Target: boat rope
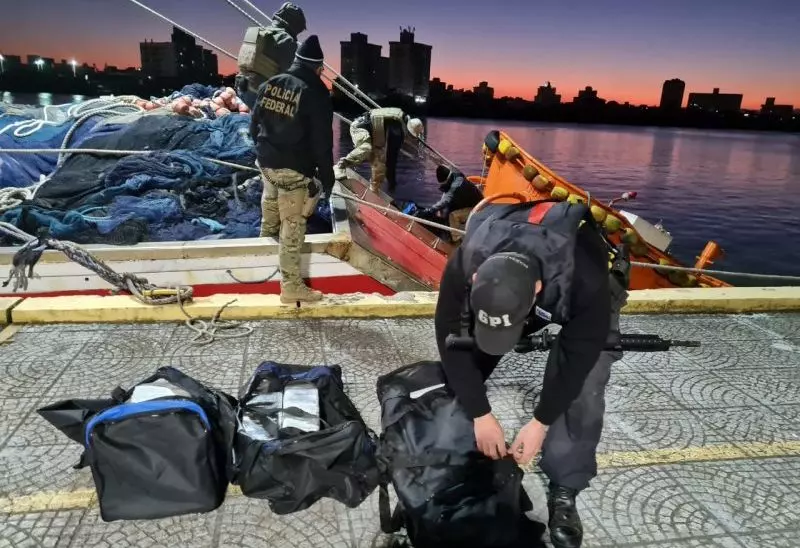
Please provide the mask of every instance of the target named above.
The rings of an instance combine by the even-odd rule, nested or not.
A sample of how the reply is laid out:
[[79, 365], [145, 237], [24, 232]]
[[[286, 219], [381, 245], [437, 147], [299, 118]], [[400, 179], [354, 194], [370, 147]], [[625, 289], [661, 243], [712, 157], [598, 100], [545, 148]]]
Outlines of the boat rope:
[[800, 282], [800, 276], [763, 274], [716, 270], [708, 269], [700, 269], [692, 267], [684, 267], [669, 265], [662, 265], [651, 263], [636, 262], [632, 261], [632, 266], [660, 270], [682, 272], [712, 275], [719, 275], [755, 279], [775, 279], [794, 282]]
[[[15, 154], [13, 153], [28, 154], [57, 153], [67, 151], [71, 154], [77, 154], [120, 155], [144, 155], [162, 152], [168, 153], [171, 151], [143, 150], [124, 150], [102, 149], [90, 149], [86, 148], [66, 149], [44, 148], [46, 149], [0, 149], [0, 153]], [[201, 159], [213, 163], [236, 169], [258, 172], [257, 168], [225, 161], [213, 158], [201, 157]]]
[[237, 59], [237, 57], [230, 52], [182, 26], [158, 12], [136, 0], [128, 0], [131, 2], [176, 27], [223, 53], [233, 59]]
[[398, 216], [420, 224], [447, 231], [458, 234], [464, 235], [465, 231], [434, 222], [409, 215], [394, 209], [389, 208], [363, 200], [354, 196], [344, 194], [334, 191], [331, 195], [336, 196], [372, 207], [378, 210]]
[[261, 22], [260, 22], [253, 16], [247, 12], [241, 7], [231, 0], [225, 0], [227, 3], [237, 10], [248, 19], [255, 23], [259, 28], [264, 28]]
[[6, 287], [13, 282], [12, 291], [24, 290], [28, 288], [29, 279], [35, 277], [33, 269], [44, 251], [48, 248], [63, 252], [69, 259], [95, 273], [102, 279], [114, 287], [116, 291], [127, 291], [140, 302], [150, 305], [160, 305], [177, 303], [179, 299], [188, 300], [192, 298], [192, 288], [180, 288], [176, 289], [162, 288], [150, 283], [147, 279], [139, 277], [129, 273], [119, 274], [102, 261], [80, 246], [72, 242], [48, 238], [37, 238], [8, 223], [0, 222], [0, 231], [13, 238], [23, 241], [24, 245], [15, 254], [8, 278], [2, 283], [2, 287]]
[[232, 339], [249, 336], [254, 331], [253, 327], [243, 324], [243, 322], [227, 320], [221, 323], [220, 318], [224, 310], [239, 299], [234, 299], [221, 306], [208, 322], [204, 320], [191, 316], [186, 310], [183, 303], [182, 294], [185, 294], [185, 290], [190, 290], [190, 288], [180, 286], [176, 288], [177, 303], [181, 311], [186, 318], [184, 325], [190, 330], [195, 332], [195, 336], [190, 340], [189, 344], [196, 346], [208, 345], [218, 339]]
[[264, 12], [258, 8], [258, 7], [248, 0], [243, 0], [243, 2], [265, 19], [269, 22], [271, 18]]

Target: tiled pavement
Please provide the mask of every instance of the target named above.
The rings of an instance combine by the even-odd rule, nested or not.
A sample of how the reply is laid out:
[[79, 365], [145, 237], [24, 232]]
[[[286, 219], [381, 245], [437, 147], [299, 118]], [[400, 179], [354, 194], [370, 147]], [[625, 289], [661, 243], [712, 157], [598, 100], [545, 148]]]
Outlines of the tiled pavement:
[[[670, 338], [702, 340], [702, 347], [651, 354], [628, 353], [615, 367], [608, 390], [600, 475], [579, 499], [586, 531], [585, 546], [766, 547], [800, 547], [800, 378], [800, 314], [729, 316], [623, 316], [623, 332], [657, 333]], [[36, 408], [63, 398], [105, 396], [115, 385], [129, 386], [163, 365], [172, 365], [205, 382], [234, 394], [253, 369], [264, 359], [302, 364], [341, 363], [348, 391], [372, 429], [380, 429], [374, 387], [376, 376], [408, 362], [437, 358], [430, 319], [375, 320], [275, 321], [255, 323], [252, 336], [201, 347], [189, 346], [190, 333], [181, 325], [93, 325], [25, 327], [10, 344], [0, 346], [0, 509], [14, 498], [54, 492], [58, 501], [93, 487], [89, 471], [72, 469], [81, 451], [35, 413]], [[155, 521], [103, 523], [95, 506], [39, 507], [36, 512], [0, 514], [0, 547], [195, 547], [218, 546], [368, 547], [388, 545], [390, 539], [379, 532], [375, 494], [357, 509], [349, 509], [329, 499], [293, 516], [275, 517], [263, 502], [232, 496], [216, 513]], [[540, 386], [544, 355], [509, 356], [489, 382], [490, 398], [510, 437], [530, 414]], [[541, 518], [545, 517], [543, 477], [528, 473], [525, 482]], [[623, 455], [622, 466], [606, 456]]]

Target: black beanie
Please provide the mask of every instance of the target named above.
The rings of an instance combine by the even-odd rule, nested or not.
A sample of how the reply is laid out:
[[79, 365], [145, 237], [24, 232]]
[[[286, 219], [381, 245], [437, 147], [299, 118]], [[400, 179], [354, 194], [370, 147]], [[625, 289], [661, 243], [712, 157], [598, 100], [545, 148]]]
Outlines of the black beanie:
[[321, 65], [324, 61], [324, 57], [317, 35], [310, 35], [306, 40], [301, 43], [296, 52], [295, 57], [301, 61], [313, 65]]
[[444, 183], [447, 179], [451, 173], [451, 170], [447, 167], [443, 165], [439, 165], [436, 169], [436, 178], [439, 183]]

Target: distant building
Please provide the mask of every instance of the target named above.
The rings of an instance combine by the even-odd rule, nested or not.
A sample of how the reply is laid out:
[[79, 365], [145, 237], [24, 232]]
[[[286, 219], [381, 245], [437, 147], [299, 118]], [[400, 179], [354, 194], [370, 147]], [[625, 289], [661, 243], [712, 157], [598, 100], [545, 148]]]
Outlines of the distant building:
[[39, 67], [40, 66], [41, 70], [51, 69], [55, 66], [55, 62], [53, 58], [49, 58], [41, 57], [37, 55], [27, 55], [27, 65]]
[[534, 99], [535, 104], [543, 106], [554, 106], [560, 104], [561, 100], [561, 95], [556, 93], [556, 88], [552, 87], [550, 82], [548, 80], [544, 86], [540, 86]]
[[194, 38], [174, 27], [170, 42], [160, 42], [146, 41], [140, 43], [140, 51], [143, 76], [150, 80], [174, 79], [179, 83], [187, 84], [195, 82], [204, 83], [215, 82], [218, 78], [218, 59], [214, 53], [197, 45]]
[[794, 106], [787, 104], [780, 105], [775, 103], [775, 98], [773, 97], [766, 98], [765, 104], [761, 106], [761, 115], [766, 116], [784, 118], [782, 117], [792, 118], [794, 111]]
[[680, 110], [682, 106], [685, 89], [685, 82], [679, 79], [675, 78], [674, 79], [666, 80], [662, 87], [662, 92], [659, 107], [664, 110]]
[[388, 66], [388, 59], [381, 57], [382, 46], [368, 43], [368, 35], [361, 33], [351, 33], [349, 41], [341, 41], [341, 74], [360, 89], [365, 92], [376, 92], [383, 91], [388, 83], [388, 67], [384, 66], [384, 59]]
[[486, 81], [481, 81], [479, 85], [473, 88], [473, 92], [476, 97], [487, 99], [494, 99], [494, 88], [490, 87]]
[[690, 93], [688, 99], [687, 107], [704, 110], [712, 112], [737, 112], [741, 110], [743, 94], [721, 94], [718, 88], [714, 88], [712, 93]]
[[441, 79], [437, 77], [432, 79], [429, 83], [429, 98], [433, 100], [436, 99], [444, 99], [447, 95], [447, 91], [448, 87], [446, 83], [441, 80]]
[[598, 97], [598, 92], [588, 85], [584, 90], [580, 90], [577, 95], [573, 100], [573, 104], [580, 106], [590, 107], [604, 105], [606, 100]]
[[414, 97], [423, 100], [427, 99], [429, 92], [430, 70], [432, 46], [415, 42], [414, 28], [401, 29], [400, 42], [390, 42], [389, 73], [389, 87], [398, 93]]
[[15, 70], [20, 68], [22, 64], [22, 60], [20, 56], [16, 55], [2, 55], [2, 71], [8, 71]]

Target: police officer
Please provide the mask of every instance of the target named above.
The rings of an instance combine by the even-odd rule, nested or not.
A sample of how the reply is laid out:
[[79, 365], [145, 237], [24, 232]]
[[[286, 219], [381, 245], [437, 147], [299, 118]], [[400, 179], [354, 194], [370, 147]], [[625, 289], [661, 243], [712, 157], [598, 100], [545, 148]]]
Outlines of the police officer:
[[272, 24], [266, 28], [251, 27], [246, 30], [245, 36], [237, 58], [238, 72], [235, 82], [237, 94], [252, 111], [256, 99], [257, 91], [262, 83], [274, 75], [287, 71], [293, 62], [297, 46], [297, 36], [306, 29], [306, 20], [303, 10], [293, 3], [285, 2], [274, 14]]
[[352, 122], [350, 128], [350, 133], [354, 146], [352, 151], [334, 166], [334, 172], [337, 179], [344, 179], [346, 175], [346, 168], [352, 168], [368, 160], [371, 165], [371, 176], [370, 189], [377, 193], [385, 178], [388, 182], [390, 195], [396, 189], [396, 169], [399, 153], [405, 138], [406, 131], [414, 138], [421, 139], [424, 134], [424, 126], [421, 120], [405, 115], [401, 109], [389, 107], [374, 109], [367, 112]]
[[[607, 343], [619, 339], [619, 312], [627, 298], [627, 272], [625, 267], [609, 272], [609, 248], [586, 205], [547, 201], [539, 203], [489, 205], [471, 215], [464, 240], [448, 261], [441, 283], [435, 316], [436, 338], [448, 383], [473, 419], [477, 449], [495, 460], [510, 454], [521, 464], [529, 462], [542, 449], [541, 467], [549, 479], [548, 509], [551, 539], [556, 547], [569, 548], [581, 546], [583, 529], [574, 498], [597, 474], [596, 449], [601, 436], [605, 405], [604, 394], [612, 363], [622, 358], [622, 353], [603, 350]], [[524, 337], [552, 323], [563, 326], [548, 356], [540, 396], [529, 422], [524, 425], [508, 451], [503, 429], [494, 415], [483, 385], [503, 357]], [[471, 349], [447, 344], [448, 334], [475, 341]]]
[[[440, 184], [439, 189], [443, 194], [439, 201], [420, 212], [419, 216], [426, 218], [431, 218], [435, 216], [448, 218], [449, 227], [463, 230], [467, 219], [472, 210], [483, 198], [481, 191], [460, 172], [451, 169], [443, 165], [438, 165], [436, 171], [437, 180]], [[460, 241], [461, 236], [451, 232], [451, 240], [455, 242]]]
[[[332, 130], [333, 110], [329, 91], [320, 78], [323, 70], [323, 53], [316, 35], [311, 35], [297, 50], [294, 62], [286, 73], [272, 77], [260, 86], [251, 124], [251, 134], [257, 145], [257, 156], [263, 182], [261, 237], [280, 235], [279, 259], [281, 274], [281, 301], [285, 303], [320, 300], [323, 294], [307, 287], [300, 276], [300, 257], [306, 229], [306, 220], [312, 214], [321, 195], [329, 197], [334, 183], [332, 164], [333, 137]], [[316, 171], [321, 182], [322, 189], [313, 178]]]

